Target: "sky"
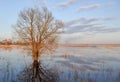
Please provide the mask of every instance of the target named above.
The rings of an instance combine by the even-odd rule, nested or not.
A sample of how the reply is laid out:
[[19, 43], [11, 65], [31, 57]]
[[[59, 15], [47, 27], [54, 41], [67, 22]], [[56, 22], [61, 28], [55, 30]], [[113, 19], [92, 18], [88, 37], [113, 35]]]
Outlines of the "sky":
[[76, 44], [83, 43], [89, 43], [114, 44], [120, 44], [120, 4], [120, 0], [0, 0], [0, 40], [6, 39], [9, 38], [13, 38], [14, 34], [14, 29], [11, 27], [16, 23], [18, 16], [19, 12], [25, 8], [38, 7], [47, 7], [52, 13], [55, 18], [64, 22], [64, 32], [65, 33], [61, 34], [60, 41], [60, 43], [78, 43]]

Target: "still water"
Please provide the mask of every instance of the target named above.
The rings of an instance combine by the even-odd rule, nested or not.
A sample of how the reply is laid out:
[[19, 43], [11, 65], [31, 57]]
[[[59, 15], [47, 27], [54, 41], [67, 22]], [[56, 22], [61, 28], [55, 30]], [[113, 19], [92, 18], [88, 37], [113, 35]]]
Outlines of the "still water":
[[0, 82], [120, 82], [120, 47], [61, 47], [57, 49], [56, 50], [54, 53], [42, 54], [44, 55], [40, 56], [39, 61], [33, 61], [33, 59], [31, 55], [31, 53], [23, 51], [21, 48], [14, 47], [16, 48], [0, 48]]

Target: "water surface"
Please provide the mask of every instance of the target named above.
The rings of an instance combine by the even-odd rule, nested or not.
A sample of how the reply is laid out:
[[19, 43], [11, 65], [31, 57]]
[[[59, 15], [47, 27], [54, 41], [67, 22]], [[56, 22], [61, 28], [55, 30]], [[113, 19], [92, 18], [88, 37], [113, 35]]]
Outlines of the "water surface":
[[[45, 72], [48, 77], [56, 79], [56, 80], [42, 81], [45, 82], [54, 82], [52, 81], [61, 82], [120, 82], [120, 47], [60, 47], [53, 53], [47, 53], [42, 55], [39, 59], [39, 63], [42, 70], [44, 69]], [[23, 81], [29, 82], [30, 78], [34, 78], [33, 77], [28, 75], [31, 75], [33, 63], [34, 62], [32, 58], [31, 53], [26, 52], [19, 48], [6, 49], [0, 48], [0, 82], [25, 82]], [[39, 76], [43, 77], [41, 72], [38, 72], [42, 75]], [[34, 76], [34, 77], [38, 77], [36, 76]], [[35, 81], [30, 81], [33, 82]]]

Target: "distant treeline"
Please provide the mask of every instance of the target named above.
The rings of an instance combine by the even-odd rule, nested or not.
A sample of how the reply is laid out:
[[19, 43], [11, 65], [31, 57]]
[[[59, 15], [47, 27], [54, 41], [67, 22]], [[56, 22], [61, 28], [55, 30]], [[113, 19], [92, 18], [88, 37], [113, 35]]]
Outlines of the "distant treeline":
[[[120, 47], [120, 44], [57, 44], [57, 46], [62, 47]], [[22, 43], [18, 42], [10, 43], [11, 42], [7, 43], [1, 43], [0, 41], [0, 45], [24, 45], [22, 46], [30, 45], [30, 43]], [[51, 44], [41, 44], [41, 46], [43, 45], [46, 46], [44, 45], [48, 46], [51, 46]]]
[[10, 42], [4, 43], [0, 42], [0, 45], [30, 45], [27, 43], [21, 43], [13, 42], [15, 43]]
[[59, 46], [70, 47], [120, 47], [120, 44], [59, 44]]

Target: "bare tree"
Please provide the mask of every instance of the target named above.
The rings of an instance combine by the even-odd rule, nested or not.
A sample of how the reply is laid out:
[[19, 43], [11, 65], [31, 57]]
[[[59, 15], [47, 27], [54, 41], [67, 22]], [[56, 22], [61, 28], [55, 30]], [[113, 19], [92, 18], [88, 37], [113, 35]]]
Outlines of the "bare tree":
[[38, 56], [44, 52], [45, 51], [50, 49], [54, 49], [52, 48], [58, 41], [58, 36], [61, 32], [62, 31], [61, 28], [63, 25], [63, 23], [61, 21], [53, 19], [55, 18], [53, 17], [51, 12], [49, 12], [47, 8], [41, 8], [43, 9], [35, 8], [29, 8], [27, 9], [26, 9], [20, 12], [17, 22], [14, 27], [15, 31], [17, 35], [17, 39], [18, 37], [20, 41], [25, 43], [29, 44], [29, 48], [32, 52], [34, 54], [33, 57], [34, 55], [34, 60], [38, 60]]

